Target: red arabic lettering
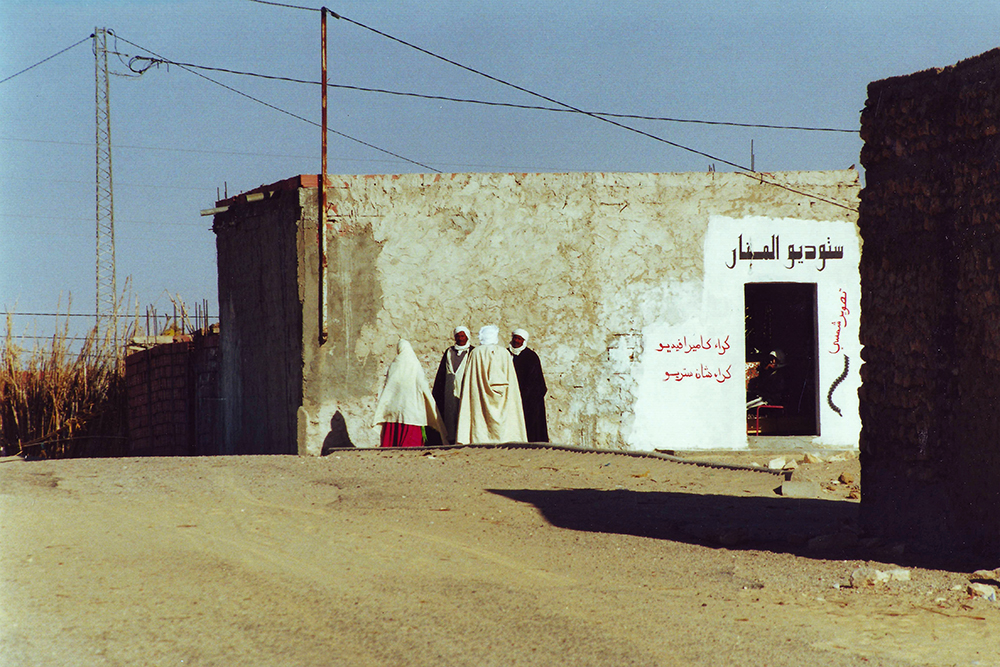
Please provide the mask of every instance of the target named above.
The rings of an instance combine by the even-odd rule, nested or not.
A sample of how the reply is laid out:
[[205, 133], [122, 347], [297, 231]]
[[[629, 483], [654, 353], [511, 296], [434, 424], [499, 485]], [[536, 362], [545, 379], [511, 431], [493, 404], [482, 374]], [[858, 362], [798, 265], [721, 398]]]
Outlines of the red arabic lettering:
[[718, 383], [723, 383], [731, 379], [732, 375], [731, 373], [732, 365], [727, 366], [724, 370], [720, 367], [712, 369], [701, 363], [696, 370], [690, 370], [686, 368], [679, 371], [666, 371], [664, 381], [674, 380], [679, 382], [687, 379], [702, 380], [714, 380]]
[[681, 352], [688, 354], [699, 351], [710, 351], [715, 350], [718, 355], [723, 355], [730, 349], [729, 336], [715, 338], [713, 343], [713, 338], [700, 335], [696, 341], [692, 338], [693, 342], [689, 342], [686, 336], [678, 339], [676, 343], [659, 343], [656, 352]]
[[840, 340], [843, 329], [848, 326], [848, 320], [847, 315], [851, 314], [847, 304], [847, 292], [840, 288], [840, 313], [838, 319], [832, 323], [836, 328], [833, 343], [833, 349], [829, 351], [832, 354], [839, 354], [843, 349], [840, 343]]

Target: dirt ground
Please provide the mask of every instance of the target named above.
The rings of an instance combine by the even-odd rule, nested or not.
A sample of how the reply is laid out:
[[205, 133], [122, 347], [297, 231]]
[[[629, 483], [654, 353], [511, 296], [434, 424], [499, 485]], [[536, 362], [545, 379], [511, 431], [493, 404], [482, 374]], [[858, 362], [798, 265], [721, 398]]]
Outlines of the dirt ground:
[[[901, 544], [883, 544], [857, 533], [858, 500], [848, 498], [861, 475], [856, 458], [800, 464], [795, 476], [820, 482], [820, 498], [797, 499], [776, 494], [783, 478], [770, 472], [708, 467], [664, 459], [546, 449], [468, 447], [409, 451], [337, 451], [323, 458], [273, 457], [162, 458], [0, 462], [0, 664], [5, 666], [196, 665], [326, 666], [331, 665], [481, 666], [544, 665], [1000, 665], [1000, 606], [969, 593], [970, 571], [933, 565]], [[696, 456], [727, 464], [767, 463], [771, 456], [760, 452]]]

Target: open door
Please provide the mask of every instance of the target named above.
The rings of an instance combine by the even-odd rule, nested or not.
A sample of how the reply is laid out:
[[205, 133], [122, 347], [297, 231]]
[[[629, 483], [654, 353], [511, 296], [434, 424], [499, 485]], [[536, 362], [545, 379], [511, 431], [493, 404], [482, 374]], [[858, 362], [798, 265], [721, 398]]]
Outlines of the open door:
[[[748, 402], [763, 395], [767, 404], [781, 405], [781, 409], [748, 409], [748, 433], [764, 435], [818, 435], [818, 392], [817, 287], [815, 283], [747, 283], [744, 289]], [[770, 370], [766, 368], [771, 352], [778, 352], [780, 363], [772, 362]], [[755, 363], [759, 375], [752, 379]]]

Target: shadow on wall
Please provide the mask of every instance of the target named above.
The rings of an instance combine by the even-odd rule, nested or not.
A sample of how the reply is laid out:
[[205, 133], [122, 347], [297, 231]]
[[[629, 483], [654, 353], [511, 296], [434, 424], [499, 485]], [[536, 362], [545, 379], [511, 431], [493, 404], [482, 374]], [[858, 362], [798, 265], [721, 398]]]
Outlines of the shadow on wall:
[[487, 489], [491, 493], [535, 506], [552, 526], [572, 530], [630, 535], [681, 542], [709, 547], [748, 550], [763, 550], [819, 559], [872, 560], [912, 566], [964, 572], [995, 565], [977, 563], [964, 554], [916, 553], [899, 549], [899, 543], [883, 543], [860, 535], [858, 525], [859, 504], [833, 500], [749, 497], [621, 490], [576, 489], [554, 490], [518, 489]]
[[338, 409], [331, 419], [329, 432], [326, 436], [323, 443], [321, 451], [321, 455], [325, 455], [329, 454], [331, 450], [338, 448], [348, 448], [357, 446], [351, 440], [349, 434], [345, 417]]

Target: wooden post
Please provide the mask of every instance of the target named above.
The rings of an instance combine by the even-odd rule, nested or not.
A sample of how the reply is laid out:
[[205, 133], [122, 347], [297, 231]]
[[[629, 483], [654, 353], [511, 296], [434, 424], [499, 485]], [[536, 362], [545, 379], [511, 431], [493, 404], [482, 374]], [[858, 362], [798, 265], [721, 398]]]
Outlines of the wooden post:
[[322, 134], [321, 145], [321, 172], [319, 190], [318, 243], [319, 260], [318, 279], [319, 301], [319, 345], [324, 344], [328, 338], [328, 318], [326, 276], [327, 265], [326, 228], [326, 218], [327, 196], [326, 190], [327, 174], [327, 10], [324, 6], [321, 10], [321, 99], [321, 130]]

